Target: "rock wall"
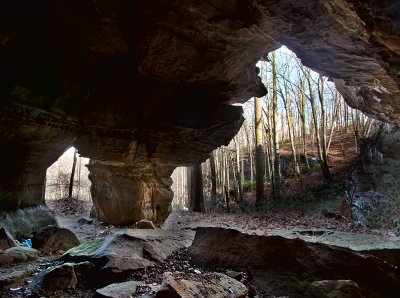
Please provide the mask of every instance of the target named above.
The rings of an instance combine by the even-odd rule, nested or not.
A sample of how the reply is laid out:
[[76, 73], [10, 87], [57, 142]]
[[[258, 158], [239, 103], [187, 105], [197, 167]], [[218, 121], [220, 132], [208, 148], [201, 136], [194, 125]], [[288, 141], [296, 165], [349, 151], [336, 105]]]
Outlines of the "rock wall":
[[[138, 220], [137, 216], [149, 216], [159, 222], [168, 214], [167, 208], [158, 213], [146, 208], [137, 212], [131, 212], [142, 201], [155, 206], [163, 199], [169, 202], [168, 179], [173, 167], [203, 162], [211, 150], [230, 141], [242, 123], [241, 108], [228, 105], [248, 100], [251, 96], [264, 96], [266, 90], [256, 72], [255, 63], [269, 52], [284, 44], [294, 51], [306, 65], [331, 78], [351, 105], [384, 121], [400, 124], [400, 64], [398, 2], [388, 0], [365, 1], [351, 0], [276, 0], [192, 1], [81, 1], [77, 2], [64, 0], [35, 2], [6, 0], [0, 4], [0, 138], [3, 170], [0, 176], [0, 210], [12, 210], [40, 204], [43, 200], [45, 171], [69, 146], [74, 145], [81, 155], [96, 160], [92, 167], [92, 181], [102, 193], [93, 188], [97, 213], [108, 221], [119, 213], [125, 222]], [[113, 204], [122, 201], [130, 206], [123, 210]], [[155, 196], [146, 195], [147, 187], [155, 188]]]

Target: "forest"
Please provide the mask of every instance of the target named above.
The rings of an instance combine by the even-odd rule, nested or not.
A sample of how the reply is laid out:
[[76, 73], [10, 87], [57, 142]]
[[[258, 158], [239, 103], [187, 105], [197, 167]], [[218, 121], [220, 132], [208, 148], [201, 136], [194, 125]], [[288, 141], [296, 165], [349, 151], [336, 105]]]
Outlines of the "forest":
[[[303, 66], [298, 58], [288, 48], [282, 47], [257, 64], [263, 82], [268, 89], [268, 93], [265, 97], [252, 99], [242, 105], [244, 110], [244, 123], [229, 145], [220, 147], [210, 154], [210, 158], [199, 166], [188, 168], [178, 168], [173, 174], [175, 198], [173, 202], [174, 208], [200, 211], [225, 210], [245, 210], [249, 209], [287, 207], [298, 205], [299, 211], [310, 197], [309, 189], [321, 187], [333, 188], [343, 188], [342, 195], [346, 192], [344, 182], [348, 177], [348, 171], [352, 171], [357, 164], [363, 140], [367, 139], [376, 128], [377, 122], [359, 111], [348, 106], [333, 84], [324, 77]], [[204, 190], [196, 192], [197, 187]]]

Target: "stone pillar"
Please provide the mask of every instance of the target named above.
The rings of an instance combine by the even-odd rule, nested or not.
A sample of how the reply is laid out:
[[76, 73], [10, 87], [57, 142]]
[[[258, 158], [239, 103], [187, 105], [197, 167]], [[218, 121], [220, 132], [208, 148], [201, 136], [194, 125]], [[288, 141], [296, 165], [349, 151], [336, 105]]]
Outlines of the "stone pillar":
[[147, 219], [152, 221], [156, 224], [160, 224], [169, 216], [171, 202], [173, 198], [173, 193], [171, 189], [172, 181], [170, 177], [173, 168], [163, 171], [158, 171], [151, 163], [137, 165], [92, 161], [89, 167], [90, 173], [89, 178], [92, 184], [91, 189], [93, 204], [92, 214], [91, 215], [107, 223], [117, 225], [125, 225], [132, 224], [142, 219]]

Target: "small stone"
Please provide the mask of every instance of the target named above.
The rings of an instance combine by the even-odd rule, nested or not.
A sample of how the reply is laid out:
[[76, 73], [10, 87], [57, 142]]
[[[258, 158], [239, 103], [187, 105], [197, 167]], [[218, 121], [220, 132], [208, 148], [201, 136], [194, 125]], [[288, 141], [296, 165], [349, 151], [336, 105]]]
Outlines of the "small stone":
[[78, 223], [85, 224], [92, 224], [94, 220], [93, 218], [91, 218], [83, 217], [79, 219], [78, 222]]
[[156, 228], [152, 222], [152, 221], [144, 219], [141, 220], [137, 222], [136, 221], [135, 227], [138, 229], [154, 229]]
[[111, 284], [103, 288], [96, 290], [96, 297], [115, 298], [124, 298], [131, 297], [135, 294], [138, 283], [134, 281], [127, 281], [129, 282], [117, 283]]

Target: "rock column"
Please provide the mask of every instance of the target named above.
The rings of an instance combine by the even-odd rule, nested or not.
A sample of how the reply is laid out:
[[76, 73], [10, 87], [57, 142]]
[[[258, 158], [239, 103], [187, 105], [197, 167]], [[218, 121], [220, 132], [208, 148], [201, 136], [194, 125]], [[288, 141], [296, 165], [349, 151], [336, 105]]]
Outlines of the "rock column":
[[151, 164], [143, 165], [133, 165], [117, 163], [110, 163], [98, 161], [94, 161], [88, 166], [90, 171], [89, 177], [92, 183], [91, 189], [93, 204], [92, 215], [97, 218], [105, 222], [116, 225], [126, 225], [131, 224], [142, 219], [147, 219], [152, 221], [156, 224], [160, 224], [166, 219], [170, 212], [170, 207], [173, 197], [173, 193], [171, 190], [172, 180], [170, 176], [172, 169], [166, 171], [166, 175], [162, 175], [163, 171], [159, 171]]

